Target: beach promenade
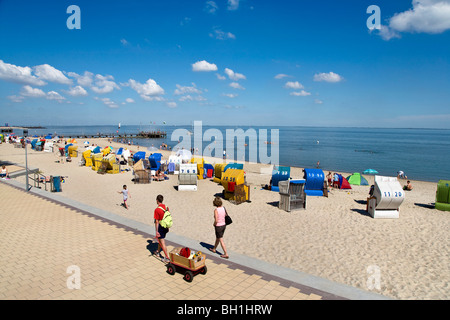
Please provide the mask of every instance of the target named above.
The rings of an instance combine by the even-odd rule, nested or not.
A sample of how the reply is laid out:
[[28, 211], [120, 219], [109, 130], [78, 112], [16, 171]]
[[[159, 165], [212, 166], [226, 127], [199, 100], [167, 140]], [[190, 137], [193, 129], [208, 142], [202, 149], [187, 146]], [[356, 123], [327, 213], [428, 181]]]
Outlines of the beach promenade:
[[[120, 299], [231, 300], [300, 300], [349, 299], [291, 281], [232, 262], [208, 255], [207, 262], [208, 271], [206, 275], [197, 275], [192, 283], [186, 283], [178, 272], [173, 276], [166, 273], [164, 263], [150, 253], [157, 247], [151, 240], [153, 236], [121, 223], [127, 222], [119, 217], [109, 216], [110, 220], [94, 214], [95, 209], [86, 207], [76, 207], [68, 201], [60, 202], [58, 197], [50, 194], [46, 195], [40, 190], [26, 192], [20, 185], [11, 181], [0, 183], [0, 193], [3, 199], [0, 216], [2, 262], [0, 266], [0, 299]], [[382, 298], [350, 289], [345, 295], [356, 298]], [[169, 250], [182, 244], [169, 242]], [[78, 283], [74, 277], [79, 274]]]

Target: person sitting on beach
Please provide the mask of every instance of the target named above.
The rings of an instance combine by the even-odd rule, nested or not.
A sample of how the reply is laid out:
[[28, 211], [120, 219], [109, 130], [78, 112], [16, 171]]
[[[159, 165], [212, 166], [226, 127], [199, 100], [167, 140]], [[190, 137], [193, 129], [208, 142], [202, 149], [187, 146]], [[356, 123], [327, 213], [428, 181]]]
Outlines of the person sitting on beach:
[[410, 191], [414, 188], [413, 187], [410, 181], [408, 179], [407, 183], [403, 188], [403, 190]]
[[158, 170], [154, 176], [153, 177], [154, 180], [159, 181], [164, 181], [167, 176], [160, 170], [162, 169], [158, 169]]
[[374, 185], [371, 185], [369, 192], [369, 196], [372, 197], [374, 193]]
[[8, 170], [5, 165], [3, 165], [0, 173], [0, 178], [9, 178], [9, 174]]

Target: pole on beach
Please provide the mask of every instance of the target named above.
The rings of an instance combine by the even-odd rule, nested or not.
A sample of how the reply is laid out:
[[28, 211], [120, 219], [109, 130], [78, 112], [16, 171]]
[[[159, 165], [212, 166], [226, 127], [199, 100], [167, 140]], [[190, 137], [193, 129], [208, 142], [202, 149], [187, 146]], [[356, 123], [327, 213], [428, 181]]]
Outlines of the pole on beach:
[[26, 190], [28, 193], [29, 189], [29, 180], [28, 173], [27, 156], [27, 139], [28, 131], [29, 130], [25, 129], [23, 131], [25, 146], [25, 157], [26, 181]]

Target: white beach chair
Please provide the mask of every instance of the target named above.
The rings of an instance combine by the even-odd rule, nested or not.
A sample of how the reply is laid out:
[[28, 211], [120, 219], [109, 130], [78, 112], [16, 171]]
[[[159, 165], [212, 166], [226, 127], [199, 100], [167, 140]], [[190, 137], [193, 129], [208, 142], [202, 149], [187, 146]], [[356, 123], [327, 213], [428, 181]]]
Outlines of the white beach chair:
[[180, 164], [180, 169], [178, 177], [178, 191], [197, 191], [197, 184], [198, 180], [197, 173], [197, 165], [198, 164], [195, 163], [191, 164]]
[[405, 193], [402, 188], [396, 177], [375, 176], [375, 180], [373, 196], [368, 199], [368, 211], [370, 215], [374, 218], [389, 218], [394, 219], [399, 218], [399, 208], [405, 198]]

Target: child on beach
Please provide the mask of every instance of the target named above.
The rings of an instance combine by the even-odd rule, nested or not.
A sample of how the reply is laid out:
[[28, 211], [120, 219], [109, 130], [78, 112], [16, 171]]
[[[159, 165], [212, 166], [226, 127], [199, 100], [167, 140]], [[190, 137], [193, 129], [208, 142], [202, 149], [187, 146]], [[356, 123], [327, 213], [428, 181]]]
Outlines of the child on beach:
[[7, 169], [5, 165], [3, 165], [1, 170], [0, 177], [1, 178], [9, 178], [9, 174]]
[[127, 210], [128, 208], [127, 201], [130, 196], [131, 199], [131, 196], [128, 190], [127, 191], [127, 186], [125, 185], [123, 185], [123, 190], [119, 191], [118, 192], [118, 193], [122, 193], [123, 195], [123, 205]]

